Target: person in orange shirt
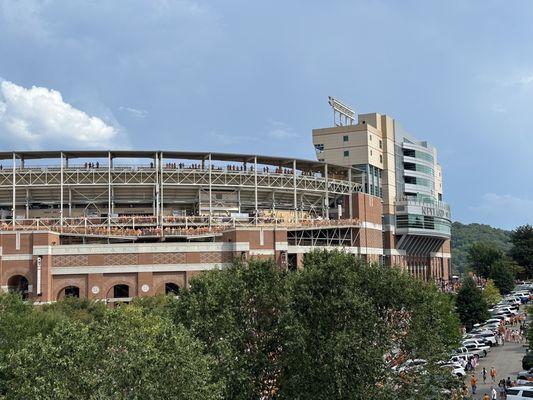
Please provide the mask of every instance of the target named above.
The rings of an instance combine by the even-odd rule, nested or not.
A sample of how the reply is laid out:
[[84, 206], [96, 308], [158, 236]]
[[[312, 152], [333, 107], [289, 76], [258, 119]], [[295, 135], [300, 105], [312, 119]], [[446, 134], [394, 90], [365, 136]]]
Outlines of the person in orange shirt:
[[490, 370], [490, 375], [493, 383], [494, 381], [495, 383], [496, 375], [496, 371], [494, 367], [494, 365]]
[[483, 396], [482, 400], [490, 400], [490, 398], [488, 394], [486, 392]]
[[477, 390], [477, 379], [475, 375], [476, 374], [472, 374], [471, 376], [471, 380], [470, 381], [472, 390], [472, 394], [475, 395]]

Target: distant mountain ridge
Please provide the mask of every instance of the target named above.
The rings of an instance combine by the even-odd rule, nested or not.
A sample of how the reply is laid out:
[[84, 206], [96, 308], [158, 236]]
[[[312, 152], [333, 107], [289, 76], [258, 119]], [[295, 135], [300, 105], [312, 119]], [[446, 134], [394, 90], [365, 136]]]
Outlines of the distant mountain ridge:
[[489, 242], [494, 244], [494, 246], [503, 251], [507, 251], [511, 248], [510, 237], [511, 232], [503, 229], [495, 228], [489, 225], [475, 223], [469, 224], [465, 224], [458, 222], [452, 222], [452, 238], [451, 242], [452, 252], [452, 265], [454, 273], [462, 273], [465, 269], [467, 262], [467, 252], [469, 247], [476, 242]]

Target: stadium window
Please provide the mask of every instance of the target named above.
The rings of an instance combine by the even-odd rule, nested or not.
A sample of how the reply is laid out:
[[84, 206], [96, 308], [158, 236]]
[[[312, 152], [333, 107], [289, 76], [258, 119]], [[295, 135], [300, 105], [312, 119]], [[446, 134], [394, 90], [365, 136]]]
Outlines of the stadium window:
[[382, 146], [382, 140], [379, 140], [379, 147], [381, 150]]
[[348, 142], [349, 138], [349, 136], [348, 135], [344, 135], [343, 138], [343, 142]]
[[383, 157], [384, 156], [380, 155], [380, 163], [383, 163]]
[[371, 133], [369, 136], [369, 140], [372, 141], [372, 136]]
[[350, 151], [346, 150], [344, 152], [344, 157], [348, 157], [349, 156], [349, 152]]

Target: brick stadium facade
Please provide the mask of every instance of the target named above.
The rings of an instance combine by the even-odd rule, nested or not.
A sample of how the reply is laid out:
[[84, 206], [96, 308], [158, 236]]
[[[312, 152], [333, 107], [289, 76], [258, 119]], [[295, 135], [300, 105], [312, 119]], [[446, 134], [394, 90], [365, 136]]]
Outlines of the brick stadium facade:
[[[67, 236], [51, 231], [3, 231], [0, 236], [1, 255], [0, 264], [0, 274], [3, 288], [23, 291], [35, 301], [48, 302], [70, 295], [93, 299], [105, 299], [111, 302], [128, 300], [134, 296], [147, 296], [166, 293], [174, 293], [187, 286], [190, 278], [204, 271], [222, 267], [236, 259], [243, 260], [273, 258], [281, 268], [302, 268], [304, 254], [315, 248], [342, 248], [370, 261], [379, 262], [382, 253], [381, 200], [360, 192], [353, 196], [355, 218], [351, 220], [321, 221], [315, 226], [287, 227], [266, 226], [234, 228], [225, 230], [209, 241], [181, 241], [177, 242], [157, 241], [125, 243], [64, 243]], [[343, 229], [349, 237], [333, 236], [329, 240], [336, 242], [343, 241], [342, 245], [324, 242], [322, 234], [317, 240], [308, 233]]]
[[442, 179], [434, 148], [403, 137], [386, 115], [368, 114], [358, 124], [317, 130], [312, 133], [319, 161], [240, 154], [152, 151], [61, 151], [0, 153], [0, 285], [3, 290], [17, 290], [37, 302], [50, 302], [68, 296], [105, 300], [109, 302], [127, 301], [133, 297], [177, 292], [188, 285], [190, 278], [204, 271], [223, 267], [237, 259], [272, 258], [281, 269], [302, 269], [304, 255], [314, 249], [340, 249], [385, 266], [398, 265], [418, 277], [444, 287], [450, 276], [449, 208], [442, 200]]

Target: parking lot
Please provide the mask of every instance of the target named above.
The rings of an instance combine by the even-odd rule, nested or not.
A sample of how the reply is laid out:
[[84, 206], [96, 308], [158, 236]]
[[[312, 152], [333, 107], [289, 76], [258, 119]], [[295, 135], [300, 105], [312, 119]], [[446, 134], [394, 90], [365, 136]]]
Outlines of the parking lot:
[[[471, 399], [481, 399], [486, 392], [490, 395], [490, 389], [493, 384], [489, 372], [492, 367], [496, 368], [497, 374], [494, 385], [497, 385], [500, 380], [510, 377], [512, 381], [516, 379], [518, 372], [522, 371], [522, 359], [526, 352], [526, 348], [523, 343], [517, 343], [507, 342], [502, 346], [494, 346], [485, 358], [481, 358], [474, 372], [478, 380], [478, 387], [477, 394]], [[486, 384], [483, 383], [482, 372], [484, 366], [487, 371], [487, 375]], [[464, 381], [470, 390], [470, 378], [472, 373], [468, 373]]]

